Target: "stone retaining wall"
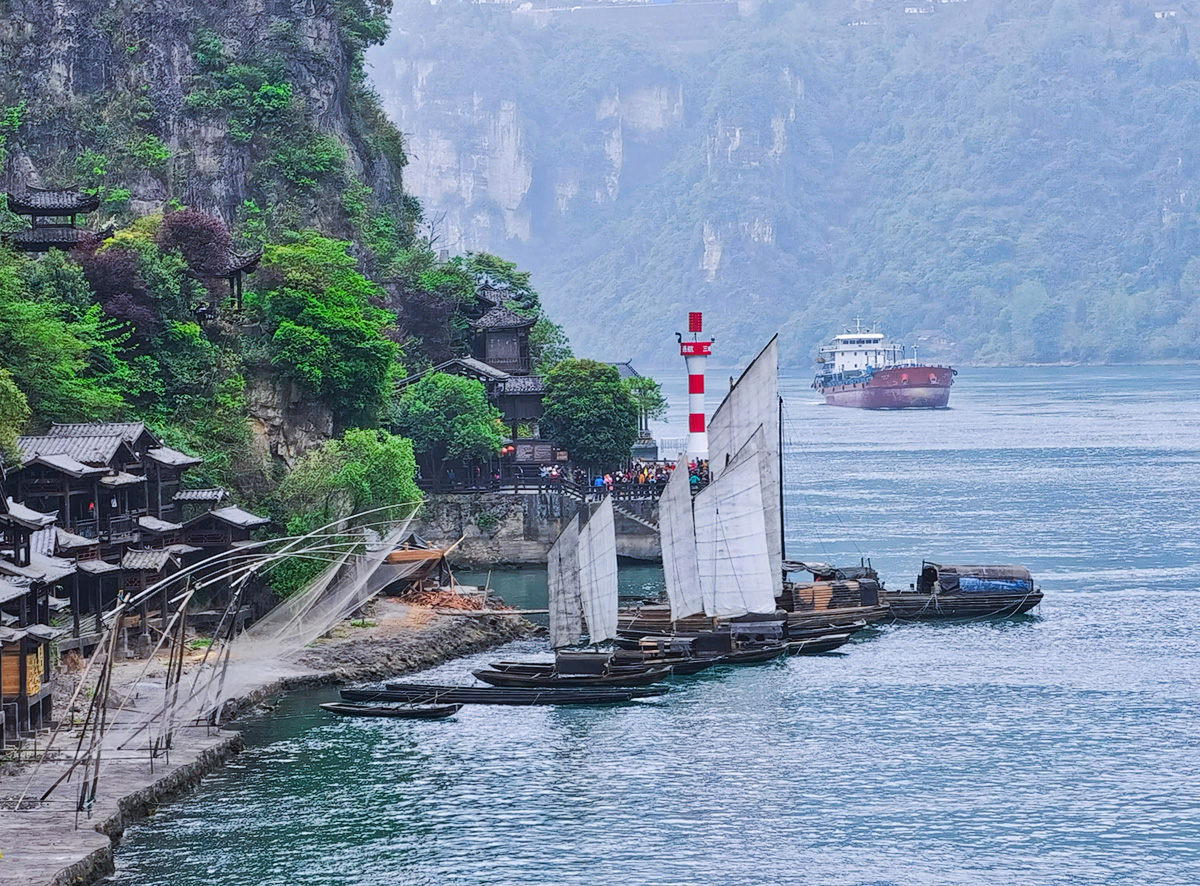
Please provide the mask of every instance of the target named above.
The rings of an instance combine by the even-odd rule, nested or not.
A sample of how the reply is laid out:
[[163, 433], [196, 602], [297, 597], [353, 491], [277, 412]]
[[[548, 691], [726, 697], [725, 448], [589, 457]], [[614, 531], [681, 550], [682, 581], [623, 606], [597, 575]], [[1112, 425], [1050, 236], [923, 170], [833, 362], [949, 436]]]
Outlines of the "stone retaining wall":
[[[580, 501], [561, 493], [543, 490], [508, 493], [465, 493], [429, 496], [414, 526], [415, 531], [435, 545], [447, 547], [457, 544], [450, 558], [455, 565], [491, 567], [515, 565], [544, 565], [549, 550], [563, 526], [581, 507]], [[642, 560], [658, 560], [662, 556], [657, 532], [617, 512], [616, 517], [617, 547], [619, 556]], [[658, 500], [617, 501], [618, 506], [655, 525], [658, 519]]]

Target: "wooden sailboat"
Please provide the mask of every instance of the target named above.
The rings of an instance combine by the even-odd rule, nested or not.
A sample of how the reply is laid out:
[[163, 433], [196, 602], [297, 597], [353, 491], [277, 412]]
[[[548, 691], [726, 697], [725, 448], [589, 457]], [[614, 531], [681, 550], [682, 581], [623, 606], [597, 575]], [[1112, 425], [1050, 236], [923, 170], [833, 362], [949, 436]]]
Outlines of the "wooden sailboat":
[[[710, 485], [692, 499], [685, 469], [677, 469], [660, 499], [660, 530], [669, 605], [639, 606], [622, 612], [619, 621], [622, 637], [633, 638], [730, 628], [735, 623], [767, 619], [782, 622], [784, 639], [794, 651], [826, 650], [847, 641], [850, 634], [887, 613], [877, 600], [856, 600], [834, 612], [819, 612], [822, 596], [802, 584], [785, 581], [782, 488], [781, 401], [779, 397], [777, 338], [773, 338], [733, 385], [708, 424]], [[755, 596], [751, 605], [742, 597], [748, 587]], [[825, 643], [817, 644], [814, 632], [829, 636]], [[731, 541], [731, 531], [739, 538], [734, 545], [719, 543]], [[769, 601], [762, 593], [764, 585], [769, 588]]]
[[548, 582], [551, 647], [557, 652], [554, 663], [523, 663], [522, 667], [493, 667], [472, 672], [477, 678], [494, 686], [521, 687], [643, 686], [660, 680], [671, 674], [668, 667], [652, 667], [646, 664], [615, 664], [612, 653], [589, 652], [572, 654], [563, 650], [583, 640], [585, 624], [589, 643], [596, 646], [617, 636], [617, 566], [614, 512], [611, 498], [605, 498], [590, 516], [586, 515], [587, 506], [566, 525], [551, 549], [548, 559]]

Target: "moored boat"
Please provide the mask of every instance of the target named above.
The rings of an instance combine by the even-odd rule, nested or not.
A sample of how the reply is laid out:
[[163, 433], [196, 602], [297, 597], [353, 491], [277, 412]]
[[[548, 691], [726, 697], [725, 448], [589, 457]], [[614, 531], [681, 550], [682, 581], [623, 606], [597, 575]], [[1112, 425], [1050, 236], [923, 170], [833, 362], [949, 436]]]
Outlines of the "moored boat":
[[546, 688], [631, 687], [644, 686], [661, 681], [672, 674], [669, 667], [656, 668], [618, 669], [599, 674], [575, 674], [563, 673], [557, 670], [529, 672], [513, 670], [478, 669], [472, 672], [477, 679], [494, 686], [515, 688], [528, 687]]
[[666, 694], [669, 690], [666, 686], [571, 688], [517, 688], [509, 689], [487, 686], [467, 686], [395, 682], [386, 684], [386, 689], [347, 689], [340, 692], [344, 700], [357, 702], [435, 704], [475, 704], [513, 706], [550, 705], [600, 705], [627, 702], [631, 700], [652, 698]]
[[426, 704], [374, 705], [358, 703], [324, 703], [319, 705], [325, 711], [345, 716], [414, 719], [445, 719], [461, 710], [462, 704], [444, 704], [440, 705]]
[[862, 328], [861, 321], [856, 321], [856, 328], [836, 335], [830, 343], [821, 347], [817, 361], [820, 366], [812, 387], [824, 396], [828, 405], [872, 409], [947, 408], [956, 369], [907, 357], [902, 346], [888, 344], [883, 333]]
[[967, 565], [942, 565], [927, 561], [923, 563], [921, 572], [915, 584], [905, 591], [886, 591], [886, 598], [893, 616], [898, 619], [954, 619], [1017, 615], [1028, 611], [1040, 603], [1044, 595], [1035, 585], [1030, 572], [1025, 567], [1008, 565], [975, 566]]

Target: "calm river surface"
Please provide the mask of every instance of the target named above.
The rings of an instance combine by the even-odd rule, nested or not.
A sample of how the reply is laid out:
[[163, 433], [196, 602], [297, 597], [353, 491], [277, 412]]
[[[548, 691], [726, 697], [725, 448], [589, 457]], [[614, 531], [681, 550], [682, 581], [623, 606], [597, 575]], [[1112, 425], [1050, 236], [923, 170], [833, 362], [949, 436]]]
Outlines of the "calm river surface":
[[[1195, 501], [1200, 479], [1200, 369], [1194, 367], [966, 370], [959, 374], [950, 411], [876, 413], [819, 406], [804, 374], [786, 378], [788, 554], [847, 563], [869, 555], [891, 586], [912, 582], [922, 561], [1026, 563], [1048, 595], [1033, 618], [961, 625], [888, 627], [834, 655], [791, 659], [682, 681], [666, 700], [607, 709], [465, 708], [454, 720], [428, 723], [335, 720], [312, 707], [328, 695], [293, 695], [271, 717], [247, 725], [248, 751], [190, 796], [130, 829], [117, 855], [116, 883], [134, 886], [305, 886], [410, 884], [624, 886], [631, 884], [1193, 884], [1200, 883], [1200, 708], [1196, 656], [1200, 634], [1200, 538]], [[491, 584], [522, 604], [544, 596], [544, 577], [494, 572]], [[625, 572], [623, 591], [637, 594], [661, 586], [661, 573], [644, 567]], [[501, 652], [438, 668], [437, 677], [455, 679]], [[528, 642], [503, 654], [544, 650]]]

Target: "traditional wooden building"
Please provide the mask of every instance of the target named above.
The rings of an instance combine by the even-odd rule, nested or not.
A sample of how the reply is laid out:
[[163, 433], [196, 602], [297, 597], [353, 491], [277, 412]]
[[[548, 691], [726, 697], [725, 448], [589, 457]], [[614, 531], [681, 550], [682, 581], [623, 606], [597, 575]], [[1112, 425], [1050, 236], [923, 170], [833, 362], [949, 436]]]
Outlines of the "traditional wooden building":
[[252, 530], [270, 523], [269, 519], [248, 512], [236, 506], [229, 506], [209, 511], [190, 520], [184, 524], [184, 542], [191, 546], [212, 551], [225, 549], [252, 541]]
[[529, 332], [536, 321], [532, 318], [522, 316], [506, 306], [500, 305], [493, 307], [477, 319], [468, 321], [472, 335], [472, 351], [475, 358], [497, 369], [513, 375], [528, 375], [531, 370]]
[[173, 497], [179, 513], [179, 520], [184, 523], [201, 514], [220, 507], [231, 498], [230, 493], [222, 488], [193, 488], [191, 489], [180, 489]]
[[[119, 423], [54, 424], [45, 437], [39, 438], [42, 446], [51, 445], [43, 441], [68, 439], [80, 442], [77, 450], [69, 450], [81, 461], [91, 464], [103, 464], [144, 478], [144, 502], [134, 509], [167, 521], [179, 521], [180, 514], [174, 495], [181, 489], [183, 473], [190, 468], [200, 464], [202, 460], [165, 446], [140, 422]], [[92, 452], [101, 459], [111, 446], [115, 438], [125, 443], [136, 457], [134, 462], [125, 461], [119, 467], [110, 461], [100, 462], [90, 460], [85, 453]]]
[[21, 251], [45, 254], [51, 249], [72, 249], [88, 237], [108, 238], [113, 233], [111, 228], [97, 234], [78, 229], [76, 225], [77, 216], [87, 214], [99, 208], [99, 197], [82, 193], [78, 188], [45, 189], [29, 186], [21, 195], [7, 194], [7, 206], [10, 212], [28, 218], [31, 227], [0, 233], [4, 242]]
[[53, 525], [54, 514], [41, 514], [16, 504], [0, 493], [0, 525], [3, 529], [0, 553], [0, 737], [0, 744], [41, 728], [51, 718], [53, 698], [51, 644], [62, 633], [51, 626], [51, 582], [74, 572], [73, 563], [40, 556], [33, 543], [35, 533]]
[[[229, 301], [235, 309], [240, 310], [243, 305], [243, 276], [255, 272], [264, 252], [260, 249], [249, 253], [244, 254], [230, 251], [221, 266], [208, 272], [191, 272], [193, 277], [202, 281], [225, 281], [229, 288]], [[197, 315], [202, 322], [209, 318], [207, 305], [197, 309]]]

